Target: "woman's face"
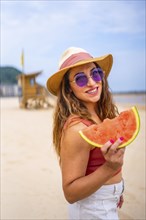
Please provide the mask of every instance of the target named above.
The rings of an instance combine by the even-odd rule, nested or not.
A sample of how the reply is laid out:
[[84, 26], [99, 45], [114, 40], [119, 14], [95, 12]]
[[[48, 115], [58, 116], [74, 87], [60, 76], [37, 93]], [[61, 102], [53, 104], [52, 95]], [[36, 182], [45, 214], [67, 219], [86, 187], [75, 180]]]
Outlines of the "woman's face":
[[[74, 93], [77, 98], [81, 100], [85, 103], [96, 103], [100, 98], [102, 90], [102, 81], [96, 82], [92, 79], [91, 74], [91, 73], [96, 66], [94, 63], [89, 63], [84, 65], [76, 67], [75, 67], [70, 70], [69, 78], [71, 91]], [[77, 77], [78, 73], [83, 73], [87, 76], [88, 80], [87, 84], [85, 86], [81, 87], [78, 86], [74, 80], [75, 80], [75, 77]]]

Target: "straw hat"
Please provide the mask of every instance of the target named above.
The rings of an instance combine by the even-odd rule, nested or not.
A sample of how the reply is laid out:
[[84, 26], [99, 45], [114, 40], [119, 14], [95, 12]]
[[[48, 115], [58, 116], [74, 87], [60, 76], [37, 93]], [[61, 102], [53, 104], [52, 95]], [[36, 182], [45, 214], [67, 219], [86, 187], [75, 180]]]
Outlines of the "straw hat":
[[49, 78], [47, 81], [47, 87], [48, 91], [54, 95], [57, 95], [61, 82], [65, 73], [70, 69], [74, 67], [75, 67], [92, 62], [94, 62], [98, 64], [102, 69], [105, 73], [106, 78], [108, 76], [112, 66], [113, 60], [113, 58], [111, 54], [95, 58], [92, 57], [88, 52], [81, 48], [74, 47], [70, 47], [64, 52], [59, 62], [59, 70], [50, 77]]

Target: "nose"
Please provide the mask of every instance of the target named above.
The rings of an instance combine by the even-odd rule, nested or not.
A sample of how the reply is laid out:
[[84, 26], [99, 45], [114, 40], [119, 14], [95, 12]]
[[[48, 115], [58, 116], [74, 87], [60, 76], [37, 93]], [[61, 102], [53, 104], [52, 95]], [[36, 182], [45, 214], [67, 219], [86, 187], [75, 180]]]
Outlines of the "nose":
[[96, 83], [92, 78], [90, 75], [88, 78], [88, 81], [87, 86], [92, 86], [96, 84]]

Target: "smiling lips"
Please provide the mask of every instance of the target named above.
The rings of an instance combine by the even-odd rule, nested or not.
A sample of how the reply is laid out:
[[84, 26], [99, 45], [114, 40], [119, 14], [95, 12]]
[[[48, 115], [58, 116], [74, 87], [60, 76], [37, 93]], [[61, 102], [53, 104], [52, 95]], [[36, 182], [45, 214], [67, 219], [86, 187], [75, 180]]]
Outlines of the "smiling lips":
[[86, 92], [86, 93], [91, 94], [96, 94], [98, 91], [98, 87], [91, 89], [87, 91]]

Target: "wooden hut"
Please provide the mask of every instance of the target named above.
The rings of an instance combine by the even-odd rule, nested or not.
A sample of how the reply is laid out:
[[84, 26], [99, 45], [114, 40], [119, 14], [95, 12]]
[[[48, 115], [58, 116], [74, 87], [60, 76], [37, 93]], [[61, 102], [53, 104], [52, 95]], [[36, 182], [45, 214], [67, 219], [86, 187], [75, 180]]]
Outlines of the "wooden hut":
[[46, 89], [42, 86], [36, 82], [36, 77], [42, 73], [42, 71], [37, 72], [28, 74], [21, 74], [17, 76], [19, 91], [19, 104], [21, 108], [46, 108], [50, 105], [48, 101], [48, 93]]

